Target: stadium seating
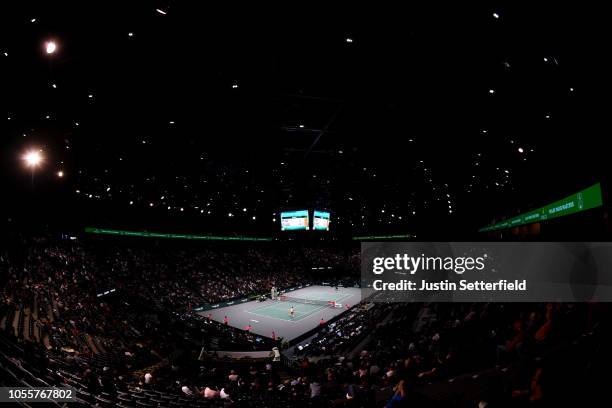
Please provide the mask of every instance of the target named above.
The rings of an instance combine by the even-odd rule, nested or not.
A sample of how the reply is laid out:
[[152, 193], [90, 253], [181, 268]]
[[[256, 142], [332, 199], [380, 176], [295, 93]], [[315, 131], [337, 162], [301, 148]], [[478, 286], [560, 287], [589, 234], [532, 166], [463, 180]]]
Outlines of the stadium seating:
[[[323, 327], [303, 345], [287, 351], [288, 358], [277, 364], [269, 360], [234, 360], [215, 357], [214, 350], [269, 350], [278, 343], [209, 320], [189, 311], [188, 304], [175, 294], [193, 291], [192, 278], [203, 283], [205, 275], [193, 260], [177, 265], [179, 257], [175, 252], [154, 256], [144, 250], [98, 248], [93, 244], [47, 242], [28, 247], [28, 256], [20, 262], [9, 253], [2, 254], [3, 281], [0, 309], [0, 360], [2, 385], [69, 386], [77, 389], [78, 405], [102, 407], [223, 407], [232, 405], [249, 407], [288, 406], [383, 406], [392, 397], [394, 387], [401, 379], [409, 382], [410, 397], [423, 406], [475, 406], [480, 400], [517, 407], [527, 398], [537, 398], [544, 386], [537, 392], [529, 387], [530, 379], [544, 375], [545, 384], [560, 383], [572, 371], [583, 372], [596, 364], [592, 351], [602, 345], [600, 304], [376, 304], [365, 300]], [[272, 282], [282, 287], [313, 278], [305, 274], [309, 267], [306, 263], [293, 272], [285, 271], [278, 282], [264, 279], [240, 291], [241, 296], [266, 291]], [[230, 267], [229, 250], [221, 247], [216, 255], [210, 247], [195, 257], [212, 271]], [[278, 262], [268, 258], [282, 255], [263, 249], [259, 254], [250, 250], [247, 259], [278, 269]], [[97, 297], [99, 285], [118, 287], [113, 296]], [[221, 292], [204, 291], [200, 300], [219, 299]], [[329, 258], [348, 263], [347, 258], [330, 250]], [[239, 285], [249, 275], [241, 275], [231, 286]], [[234, 265], [236, 276], [248, 272]], [[317, 249], [317, 257], [325, 257], [327, 252]], [[270, 271], [253, 263], [248, 267]]]

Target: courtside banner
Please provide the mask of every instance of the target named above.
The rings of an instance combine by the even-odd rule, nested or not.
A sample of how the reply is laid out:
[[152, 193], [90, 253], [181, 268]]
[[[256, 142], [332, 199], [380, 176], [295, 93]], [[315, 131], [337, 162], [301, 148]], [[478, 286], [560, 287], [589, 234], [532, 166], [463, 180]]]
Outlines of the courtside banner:
[[361, 247], [361, 281], [363, 296], [375, 301], [386, 302], [546, 302], [612, 302], [612, 242], [543, 242], [535, 243], [523, 242], [503, 243], [467, 242], [362, 242]]

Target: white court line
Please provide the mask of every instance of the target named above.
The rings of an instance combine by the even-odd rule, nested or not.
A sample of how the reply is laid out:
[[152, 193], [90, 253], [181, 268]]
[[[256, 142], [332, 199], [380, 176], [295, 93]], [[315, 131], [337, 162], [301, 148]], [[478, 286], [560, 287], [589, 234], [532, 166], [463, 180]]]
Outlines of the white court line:
[[271, 319], [278, 320], [285, 322], [296, 323], [300, 321], [302, 319], [298, 320], [288, 320], [274, 317], [260, 314], [248, 311], [247, 312], [247, 313]]
[[[254, 309], [250, 310], [253, 312], [258, 312], [262, 310], [272, 309], [282, 311], [280, 310], [288, 311], [288, 309], [287, 304], [278, 304], [274, 303], [276, 304], [267, 305], [263, 305]], [[320, 305], [316, 306], [317, 309], [312, 309], [315, 310], [321, 310], [317, 308], [324, 307], [328, 305]], [[315, 307], [315, 306], [316, 305], [307, 304], [304, 306], [308, 306]], [[303, 312], [296, 310], [297, 313], [306, 313], [308, 312]]]
[[288, 322], [298, 322], [316, 313], [323, 309], [316, 309], [308, 313], [302, 312], [298, 312], [296, 311], [297, 316], [297, 320], [296, 318], [282, 319], [284, 318], [270, 316], [266, 314], [263, 314], [255, 312], [248, 312], [250, 313], [258, 316], [267, 317], [274, 319], [281, 320]]

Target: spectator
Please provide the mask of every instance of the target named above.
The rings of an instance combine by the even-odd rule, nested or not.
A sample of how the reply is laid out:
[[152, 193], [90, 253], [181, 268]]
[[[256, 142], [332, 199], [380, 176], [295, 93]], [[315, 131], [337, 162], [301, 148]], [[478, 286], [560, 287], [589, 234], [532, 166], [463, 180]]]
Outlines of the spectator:
[[407, 398], [406, 389], [406, 384], [404, 380], [400, 380], [394, 388], [394, 394], [390, 401], [387, 403], [386, 408], [397, 408], [403, 406]]

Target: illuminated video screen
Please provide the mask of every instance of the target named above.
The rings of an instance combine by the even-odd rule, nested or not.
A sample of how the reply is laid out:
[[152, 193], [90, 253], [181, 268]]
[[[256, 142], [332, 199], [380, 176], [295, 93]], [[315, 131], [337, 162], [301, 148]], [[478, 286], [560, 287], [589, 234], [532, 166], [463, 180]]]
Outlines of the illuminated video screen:
[[313, 230], [318, 230], [329, 231], [330, 218], [330, 214], [329, 212], [319, 211], [315, 210], [313, 216]]
[[309, 217], [308, 210], [301, 210], [298, 211], [281, 212], [281, 231], [304, 230], [309, 230]]

